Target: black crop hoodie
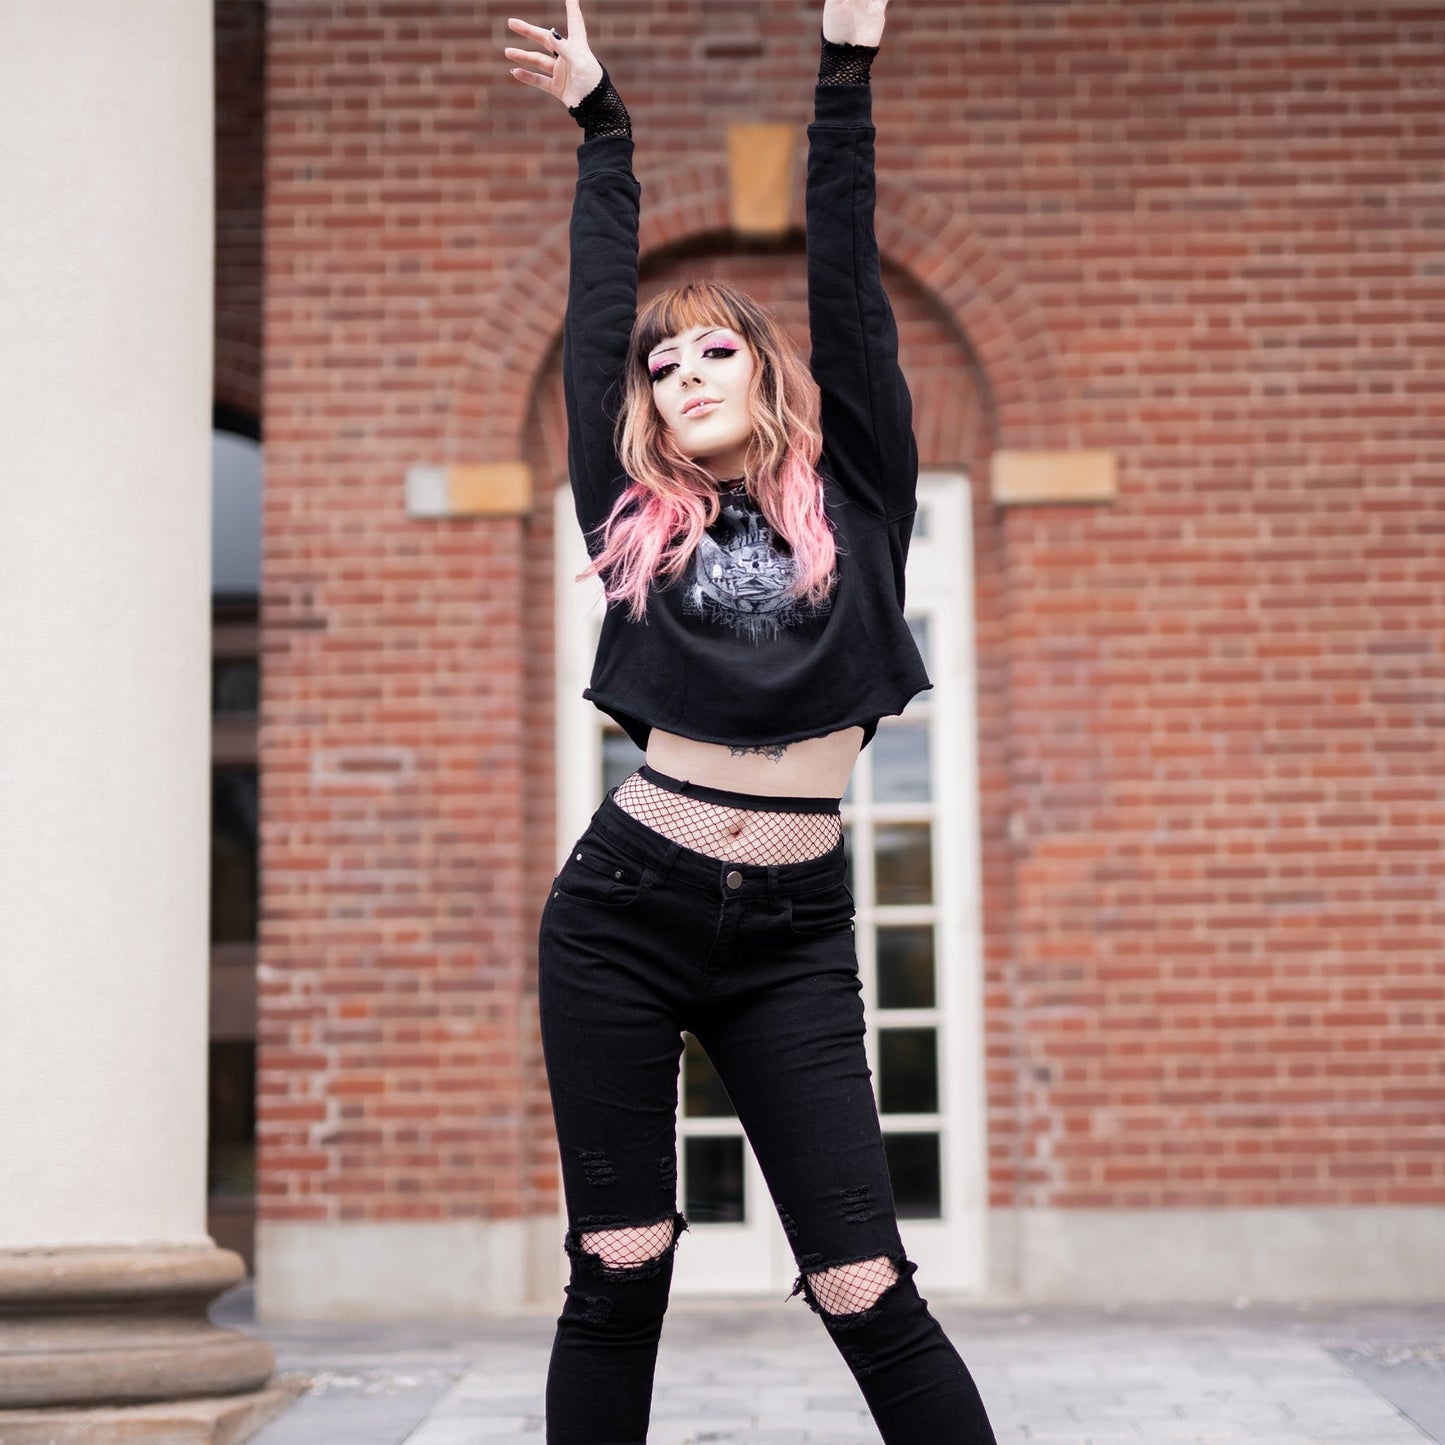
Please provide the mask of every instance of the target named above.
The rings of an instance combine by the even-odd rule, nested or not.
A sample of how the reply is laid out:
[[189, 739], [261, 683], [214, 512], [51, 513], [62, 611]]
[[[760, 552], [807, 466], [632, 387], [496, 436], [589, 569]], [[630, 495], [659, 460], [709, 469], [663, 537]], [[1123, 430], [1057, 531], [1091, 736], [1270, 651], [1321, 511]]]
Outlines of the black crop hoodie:
[[[721, 492], [722, 510], [678, 579], [650, 586], [646, 620], [631, 621], [625, 601], [607, 606], [586, 698], [610, 716], [644, 752], [652, 727], [710, 743], [754, 747], [783, 744], [861, 724], [866, 747], [882, 716], [901, 713], [914, 694], [933, 687], [904, 616], [906, 559], [916, 510], [918, 463], [910, 394], [897, 360], [897, 328], [883, 284], [873, 224], [876, 190], [868, 63], [877, 48], [824, 44], [813, 121], [807, 128], [806, 237], [811, 371], [821, 390], [823, 500], [838, 546], [837, 579], [830, 596], [816, 607], [784, 594], [794, 574], [790, 547], [771, 528], [741, 482]], [[576, 514], [594, 558], [602, 546], [596, 530], [628, 484], [612, 442], [637, 300], [640, 185], [632, 170], [634, 145], [628, 115], [605, 71], [603, 81], [572, 113], [585, 128], [570, 227], [570, 269], [563, 352], [569, 467]]]

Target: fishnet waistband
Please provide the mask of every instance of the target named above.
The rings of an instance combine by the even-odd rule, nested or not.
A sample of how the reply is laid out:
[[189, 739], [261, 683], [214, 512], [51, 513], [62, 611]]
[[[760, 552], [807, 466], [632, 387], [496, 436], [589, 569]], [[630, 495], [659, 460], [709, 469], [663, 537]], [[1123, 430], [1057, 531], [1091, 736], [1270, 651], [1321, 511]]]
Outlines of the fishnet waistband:
[[730, 806], [680, 794], [651, 783], [636, 771], [615, 788], [612, 799], [620, 808], [662, 835], [693, 850], [721, 860], [757, 864], [778, 864], [806, 861], [832, 851], [841, 836], [841, 818], [837, 811], [780, 811]]

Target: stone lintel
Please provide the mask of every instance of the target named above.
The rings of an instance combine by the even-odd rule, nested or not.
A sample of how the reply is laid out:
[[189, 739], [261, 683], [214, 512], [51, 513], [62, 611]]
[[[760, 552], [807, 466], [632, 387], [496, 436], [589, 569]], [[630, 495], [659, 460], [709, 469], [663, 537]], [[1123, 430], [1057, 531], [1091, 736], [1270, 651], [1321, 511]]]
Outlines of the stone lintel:
[[778, 239], [788, 232], [794, 189], [793, 181], [798, 151], [798, 129], [792, 124], [738, 122], [727, 126], [727, 139], [731, 226], [739, 236]]
[[479, 464], [417, 465], [409, 468], [406, 479], [406, 504], [409, 515], [420, 517], [529, 515], [532, 505], [532, 475], [530, 466], [522, 461]]
[[1111, 501], [1117, 494], [1117, 454], [1108, 450], [1029, 451], [1001, 450], [994, 453], [991, 462], [992, 501], [1001, 505]]

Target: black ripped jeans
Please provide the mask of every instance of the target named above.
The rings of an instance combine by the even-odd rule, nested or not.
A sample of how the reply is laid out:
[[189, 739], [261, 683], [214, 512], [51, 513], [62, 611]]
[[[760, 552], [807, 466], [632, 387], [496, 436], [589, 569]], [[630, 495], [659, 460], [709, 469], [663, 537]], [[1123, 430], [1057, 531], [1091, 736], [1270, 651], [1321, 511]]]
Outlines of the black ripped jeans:
[[[825, 1324], [888, 1445], [993, 1445], [995, 1438], [972, 1377], [917, 1290], [902, 1246], [864, 1043], [865, 1025], [842, 840], [823, 858], [777, 865], [734, 863], [691, 850], [627, 814], [607, 795], [569, 854], [542, 912], [539, 941], [541, 1032], [563, 1172], [571, 1278], [555, 1335], [546, 1384], [547, 1445], [644, 1445], [676, 1240], [688, 1223], [676, 1206], [676, 1117], [683, 1030], [694, 1034], [719, 1074], [760, 1164], [801, 1272], [794, 1286]], [[898, 1275], [865, 1309], [829, 1312], [810, 1276], [839, 1264], [890, 1260]], [[633, 1261], [621, 1263], [608, 1230], [642, 1227]]]

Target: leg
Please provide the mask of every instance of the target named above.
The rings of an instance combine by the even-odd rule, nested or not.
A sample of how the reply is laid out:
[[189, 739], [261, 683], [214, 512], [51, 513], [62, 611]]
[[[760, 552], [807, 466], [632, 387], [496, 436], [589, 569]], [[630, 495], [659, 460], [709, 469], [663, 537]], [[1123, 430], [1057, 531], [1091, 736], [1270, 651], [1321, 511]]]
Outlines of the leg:
[[647, 1435], [657, 1352], [668, 1302], [677, 1234], [688, 1226], [679, 1212], [651, 1225], [592, 1231], [569, 1229], [566, 1246], [573, 1267], [549, 1362], [545, 1394], [546, 1439], [549, 1445], [644, 1445]]
[[642, 1445], [647, 1434], [657, 1352], [671, 1284], [674, 1247], [687, 1222], [676, 1210], [676, 1108], [682, 1037], [674, 1012], [648, 972], [647, 899], [614, 892], [610, 875], [600, 884], [579, 875], [572, 894], [554, 893], [544, 913], [539, 941], [539, 998], [544, 1055], [557, 1133], [569, 1227], [564, 1241], [572, 1271], [552, 1350], [546, 1384], [547, 1445]]
[[770, 983], [741, 995], [699, 1038], [725, 1085], [759, 1160], [802, 1273], [794, 1288], [818, 1314], [860, 1387], [886, 1445], [994, 1445], [995, 1437], [972, 1377], [912, 1281], [916, 1266], [903, 1253], [864, 1044], [864, 1018], [851, 931], [846, 927], [783, 943], [788, 956], [770, 960]]

